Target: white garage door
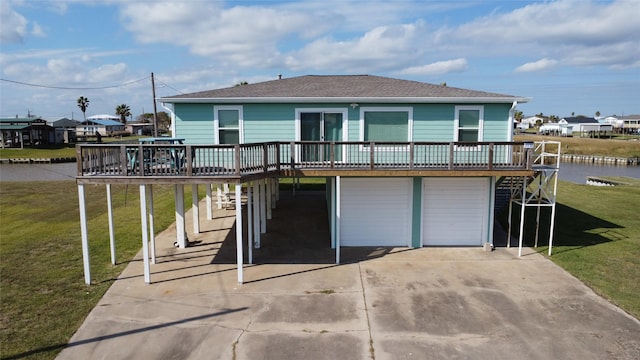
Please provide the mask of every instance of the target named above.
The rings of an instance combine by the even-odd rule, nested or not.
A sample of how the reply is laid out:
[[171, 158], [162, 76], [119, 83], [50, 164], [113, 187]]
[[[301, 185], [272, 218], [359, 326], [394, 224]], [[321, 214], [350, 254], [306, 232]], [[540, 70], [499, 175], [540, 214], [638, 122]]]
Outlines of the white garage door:
[[490, 182], [489, 178], [424, 178], [423, 185], [422, 218], [423, 222], [423, 246], [478, 246], [487, 241], [489, 210], [489, 198]]
[[342, 246], [410, 246], [410, 239], [412, 179], [408, 178], [341, 178], [341, 224], [340, 241]]

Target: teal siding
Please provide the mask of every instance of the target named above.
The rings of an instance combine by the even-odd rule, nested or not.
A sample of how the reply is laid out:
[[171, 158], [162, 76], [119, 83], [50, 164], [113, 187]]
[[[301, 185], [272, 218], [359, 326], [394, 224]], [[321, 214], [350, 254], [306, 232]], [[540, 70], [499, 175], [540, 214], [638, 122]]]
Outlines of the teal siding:
[[414, 130], [413, 137], [413, 141], [418, 142], [429, 142], [452, 141], [454, 136], [454, 125], [455, 105], [451, 104], [420, 104], [414, 106], [414, 114], [413, 126]]
[[215, 140], [214, 135], [214, 117], [212, 104], [175, 104], [175, 119], [176, 133], [174, 137], [184, 138], [186, 144], [214, 144]]
[[411, 246], [414, 248], [419, 248], [421, 245], [421, 239], [422, 235], [421, 231], [422, 217], [422, 177], [413, 177], [413, 183], [412, 216], [412, 223]]
[[295, 105], [285, 104], [248, 104], [243, 106], [244, 143], [276, 141], [293, 141], [295, 138]]
[[[244, 143], [272, 141], [291, 141], [295, 139], [295, 110], [302, 108], [348, 108], [348, 126], [346, 130], [349, 141], [360, 141], [360, 107], [413, 107], [413, 141], [420, 142], [448, 142], [454, 139], [454, 128], [455, 104], [392, 104], [360, 103], [358, 107], [353, 108], [348, 104], [326, 103], [328, 104], [249, 104], [243, 105]], [[194, 144], [214, 144], [213, 106], [227, 104], [175, 104], [176, 122], [176, 132], [175, 136], [185, 138], [187, 143]], [[483, 141], [507, 141], [512, 126], [508, 120], [511, 104], [484, 104]], [[458, 104], [462, 105], [483, 105], [481, 104]]]
[[511, 104], [488, 104], [484, 106], [484, 122], [483, 141], [507, 141], [510, 132], [513, 128], [513, 124], [509, 124], [509, 111], [511, 107]]

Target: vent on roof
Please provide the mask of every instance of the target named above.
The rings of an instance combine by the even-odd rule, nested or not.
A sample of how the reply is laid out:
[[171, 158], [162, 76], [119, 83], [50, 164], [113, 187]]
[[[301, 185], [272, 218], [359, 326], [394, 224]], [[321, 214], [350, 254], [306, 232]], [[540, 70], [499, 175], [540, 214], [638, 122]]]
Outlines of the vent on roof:
[[282, 74], [278, 74], [278, 79], [281, 80], [283, 75]]

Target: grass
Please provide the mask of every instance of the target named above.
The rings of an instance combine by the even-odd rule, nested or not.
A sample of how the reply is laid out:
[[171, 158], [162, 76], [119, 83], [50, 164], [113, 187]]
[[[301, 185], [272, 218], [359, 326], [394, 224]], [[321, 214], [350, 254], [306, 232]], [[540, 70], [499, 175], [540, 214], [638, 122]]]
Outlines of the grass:
[[[114, 280], [139, 250], [141, 236], [138, 186], [112, 186], [117, 256], [120, 264], [113, 266], [110, 262], [109, 238], [105, 191], [105, 186], [86, 186], [86, 198], [93, 285], [88, 286], [84, 284], [80, 236], [77, 187], [73, 181], [57, 181], [53, 182], [2, 182], [0, 188], [0, 358], [53, 359], [64, 346]], [[154, 190], [154, 202], [156, 230], [163, 230], [174, 221], [173, 187], [155, 185]], [[190, 187], [185, 187], [185, 199], [191, 199]]]
[[[0, 149], [0, 159], [19, 158], [53, 158], [76, 157], [76, 148], [74, 144], [59, 144], [55, 145], [45, 145], [36, 147], [14, 148], [10, 148]], [[132, 136], [128, 137], [118, 138], [103, 137], [102, 139], [103, 143], [132, 142], [136, 142], [140, 136]]]
[[[640, 263], [640, 218], [638, 214], [638, 204], [640, 204], [640, 180], [625, 178], [615, 178], [631, 185], [611, 187], [599, 187], [582, 185], [561, 181], [558, 186], [556, 225], [551, 260], [578, 278], [595, 291], [637, 318], [640, 318]], [[547, 249], [549, 209], [542, 209], [539, 244], [546, 244], [537, 250], [546, 256]], [[535, 211], [530, 210], [526, 219], [525, 242], [532, 247], [535, 230]]]
[[560, 141], [562, 147], [561, 154], [586, 155], [594, 155], [618, 157], [640, 157], [640, 138], [637, 136], [631, 139], [626, 140], [616, 139], [599, 139], [575, 137], [543, 136], [545, 135], [516, 135], [514, 138], [515, 141]]

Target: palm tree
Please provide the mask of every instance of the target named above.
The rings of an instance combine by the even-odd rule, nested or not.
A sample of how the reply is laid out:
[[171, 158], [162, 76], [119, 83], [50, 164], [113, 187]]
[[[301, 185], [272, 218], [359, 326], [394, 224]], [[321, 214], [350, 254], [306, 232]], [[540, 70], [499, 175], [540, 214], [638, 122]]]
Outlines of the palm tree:
[[129, 106], [125, 104], [122, 104], [117, 106], [115, 110], [115, 114], [120, 116], [120, 120], [124, 125], [127, 122], [126, 117], [131, 116], [131, 112]]
[[86, 109], [88, 108], [89, 104], [89, 99], [83, 96], [82, 96], [77, 99], [77, 105], [81, 110], [83, 114], [84, 121], [86, 121]]

